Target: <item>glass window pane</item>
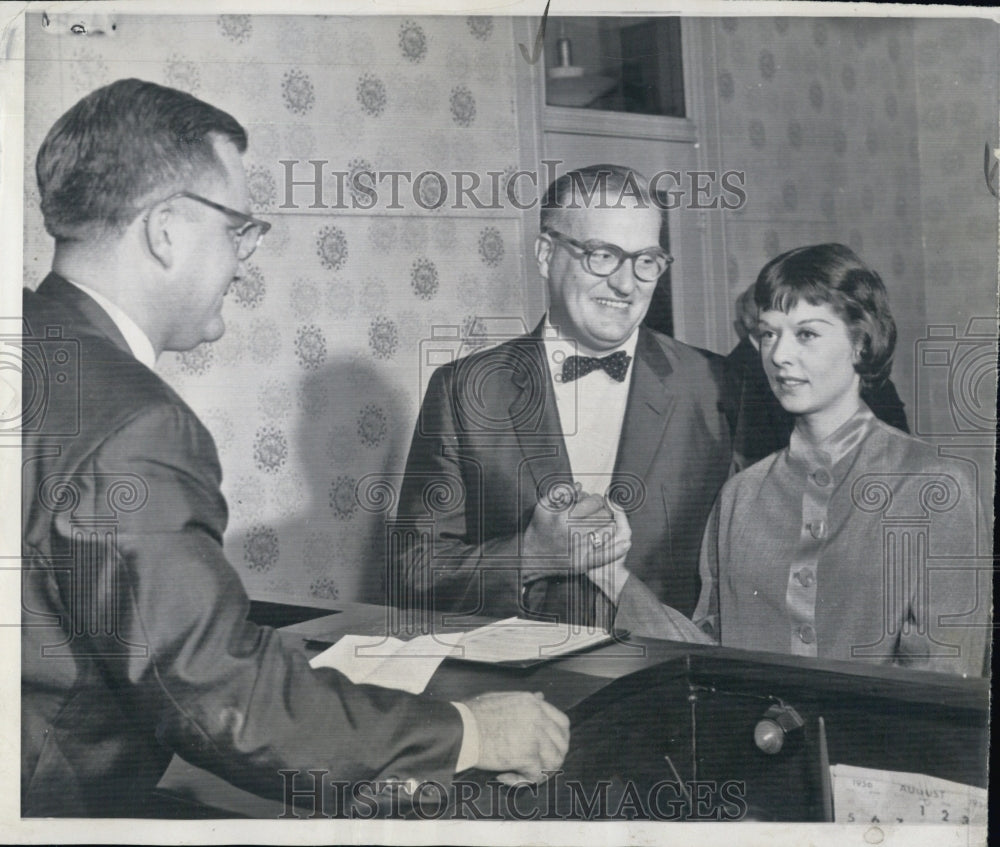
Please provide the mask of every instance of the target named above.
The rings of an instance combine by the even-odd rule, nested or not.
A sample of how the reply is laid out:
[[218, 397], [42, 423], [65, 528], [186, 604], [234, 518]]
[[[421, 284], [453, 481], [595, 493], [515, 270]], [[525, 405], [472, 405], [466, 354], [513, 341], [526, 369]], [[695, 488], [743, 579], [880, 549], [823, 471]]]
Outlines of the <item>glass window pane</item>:
[[678, 18], [654, 17], [550, 17], [545, 31], [546, 103], [550, 105], [677, 117], [685, 117], [681, 48], [680, 22]]

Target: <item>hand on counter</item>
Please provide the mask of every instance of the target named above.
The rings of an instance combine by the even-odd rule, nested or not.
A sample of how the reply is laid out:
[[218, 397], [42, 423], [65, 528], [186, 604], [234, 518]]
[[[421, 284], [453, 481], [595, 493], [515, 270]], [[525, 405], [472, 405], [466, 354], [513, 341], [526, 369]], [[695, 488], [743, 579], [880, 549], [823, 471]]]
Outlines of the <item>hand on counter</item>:
[[559, 768], [567, 754], [569, 739], [569, 720], [565, 714], [544, 700], [542, 692], [491, 692], [463, 702], [474, 714], [478, 728], [479, 744], [479, 756], [475, 766], [483, 770], [498, 771], [497, 779], [504, 784], [513, 785], [521, 782], [540, 783], [546, 778], [542, 772]]

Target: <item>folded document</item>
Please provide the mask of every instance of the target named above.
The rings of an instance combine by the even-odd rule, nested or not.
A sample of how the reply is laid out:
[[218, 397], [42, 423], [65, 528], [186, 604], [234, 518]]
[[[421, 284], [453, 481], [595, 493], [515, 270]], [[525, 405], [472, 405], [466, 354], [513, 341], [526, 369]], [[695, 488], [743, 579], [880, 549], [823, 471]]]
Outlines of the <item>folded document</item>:
[[398, 689], [417, 694], [423, 692], [441, 662], [448, 657], [470, 661], [498, 664], [528, 665], [588, 649], [610, 641], [612, 637], [609, 633], [571, 625], [527, 620], [514, 617], [469, 631], [425, 635], [406, 641], [390, 637], [346, 635], [310, 661], [311, 667], [331, 667], [346, 675], [352, 682]]

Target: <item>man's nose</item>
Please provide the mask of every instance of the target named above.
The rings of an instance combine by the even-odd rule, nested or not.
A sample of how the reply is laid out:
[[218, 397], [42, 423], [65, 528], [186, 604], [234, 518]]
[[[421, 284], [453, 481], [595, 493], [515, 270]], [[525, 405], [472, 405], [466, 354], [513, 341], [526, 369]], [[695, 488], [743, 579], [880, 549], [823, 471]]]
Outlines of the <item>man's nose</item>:
[[636, 286], [638, 280], [634, 272], [634, 259], [626, 259], [618, 269], [607, 278], [609, 287], [622, 296], [626, 296], [632, 293]]

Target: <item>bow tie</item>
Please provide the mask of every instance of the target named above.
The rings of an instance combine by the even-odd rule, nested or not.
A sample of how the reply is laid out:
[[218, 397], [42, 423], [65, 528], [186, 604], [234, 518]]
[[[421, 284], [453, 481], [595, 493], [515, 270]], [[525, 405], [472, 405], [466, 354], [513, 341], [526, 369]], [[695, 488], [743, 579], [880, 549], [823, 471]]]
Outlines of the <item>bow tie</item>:
[[606, 373], [618, 382], [624, 382], [632, 357], [623, 351], [618, 351], [605, 357], [569, 356], [564, 361], [561, 375], [563, 383], [572, 381], [599, 369], [603, 369]]

